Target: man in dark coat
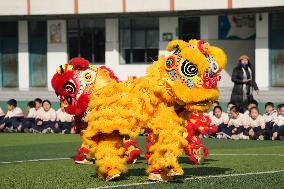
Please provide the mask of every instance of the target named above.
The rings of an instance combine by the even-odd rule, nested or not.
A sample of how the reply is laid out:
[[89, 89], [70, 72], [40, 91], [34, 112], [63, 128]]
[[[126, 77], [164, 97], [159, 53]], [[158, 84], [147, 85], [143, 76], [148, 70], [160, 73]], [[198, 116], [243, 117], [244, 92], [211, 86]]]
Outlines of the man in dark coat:
[[255, 90], [258, 96], [259, 90], [257, 85], [255, 81], [254, 70], [253, 70], [249, 61], [249, 57], [245, 55], [244, 55], [239, 58], [239, 62], [238, 66], [235, 67], [232, 74], [232, 82], [234, 82], [234, 85], [231, 96], [231, 100], [234, 104], [239, 105], [245, 108], [248, 103], [249, 102], [253, 100], [253, 90]]

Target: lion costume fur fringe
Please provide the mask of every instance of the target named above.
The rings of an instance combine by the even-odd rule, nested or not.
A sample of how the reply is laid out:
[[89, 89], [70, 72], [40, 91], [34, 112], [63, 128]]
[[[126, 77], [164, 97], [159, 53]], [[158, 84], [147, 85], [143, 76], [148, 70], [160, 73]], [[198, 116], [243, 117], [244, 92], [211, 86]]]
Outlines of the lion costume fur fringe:
[[[107, 181], [114, 178], [127, 171], [126, 160], [124, 156], [125, 148], [123, 144], [123, 136], [137, 137], [142, 127], [152, 130], [151, 136], [156, 142], [151, 146], [149, 150], [152, 154], [148, 160], [149, 167], [147, 169], [150, 180], [160, 180], [155, 178], [151, 178], [157, 175], [163, 180], [170, 180], [172, 176], [183, 174], [183, 170], [178, 163], [178, 157], [182, 154], [182, 150], [189, 144], [185, 138], [187, 135], [183, 119], [176, 114], [174, 107], [175, 104], [182, 106], [189, 112], [204, 112], [208, 110], [214, 101], [218, 99], [219, 95], [217, 85], [213, 86], [214, 82], [208, 88], [207, 80], [204, 76], [210, 69], [210, 63], [214, 62], [218, 62], [218, 69], [211, 73], [210, 79], [215, 77], [224, 67], [227, 61], [225, 53], [219, 48], [211, 46], [207, 43], [200, 43], [201, 40], [193, 40], [186, 42], [179, 40], [174, 40], [168, 44], [168, 51], [175, 51], [172, 56], [179, 58], [171, 68], [172, 59], [169, 64], [168, 58], [162, 56], [147, 69], [147, 75], [140, 78], [130, 78], [124, 82], [111, 82], [105, 87], [92, 92], [88, 109], [90, 112], [86, 118], [89, 127], [82, 131], [83, 146], [89, 149], [86, 155], [90, 158], [96, 159], [96, 164], [99, 176]], [[195, 65], [196, 69], [196, 75], [185, 78], [171, 79], [169, 73], [169, 69], [173, 69], [173, 73], [189, 75], [183, 74], [185, 65], [182, 65], [185, 61], [190, 62], [190, 66]], [[194, 85], [189, 87], [190, 80]]]

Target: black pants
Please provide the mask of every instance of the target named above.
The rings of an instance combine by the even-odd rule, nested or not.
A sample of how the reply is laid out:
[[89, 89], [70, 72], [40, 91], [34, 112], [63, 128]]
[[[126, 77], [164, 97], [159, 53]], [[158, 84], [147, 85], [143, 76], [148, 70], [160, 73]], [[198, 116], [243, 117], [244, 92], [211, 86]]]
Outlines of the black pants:
[[66, 130], [70, 131], [72, 126], [72, 122], [63, 122], [59, 121], [58, 124], [60, 130], [63, 131], [61, 130]]
[[272, 129], [272, 133], [277, 132], [278, 134], [278, 136], [284, 136], [284, 125], [277, 126], [279, 125], [274, 125]]
[[230, 136], [232, 135], [232, 131], [233, 127], [229, 128], [227, 124], [221, 123], [222, 124], [218, 125], [218, 131], [216, 132], [222, 132]]
[[[244, 131], [244, 127], [242, 126], [235, 127], [233, 124], [232, 126], [230, 126], [226, 132], [223, 132], [226, 134], [230, 136], [235, 135], [237, 135], [243, 132]], [[235, 133], [233, 133], [233, 130], [236, 128], [237, 129]]]
[[18, 129], [17, 128], [22, 122], [23, 117], [13, 117], [9, 118], [4, 118], [1, 123], [1, 124], [5, 124], [5, 127], [13, 127], [14, 129]]
[[5, 116], [5, 115], [1, 116], [0, 117], [0, 123], [1, 125], [3, 120]]
[[55, 122], [51, 121], [43, 121], [41, 125], [39, 125], [35, 124], [33, 128], [35, 130], [39, 132], [41, 132], [45, 129], [51, 128], [49, 129], [51, 129], [56, 133], [61, 131], [57, 128], [55, 128]]
[[22, 130], [27, 129], [33, 128], [36, 123], [34, 118], [23, 118], [22, 125]]

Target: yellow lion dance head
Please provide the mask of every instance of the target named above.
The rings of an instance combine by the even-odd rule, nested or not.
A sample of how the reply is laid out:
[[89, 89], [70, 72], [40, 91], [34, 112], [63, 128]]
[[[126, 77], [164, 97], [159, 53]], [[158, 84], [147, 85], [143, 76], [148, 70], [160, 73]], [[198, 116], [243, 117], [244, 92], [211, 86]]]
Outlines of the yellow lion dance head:
[[211, 107], [213, 102], [219, 99], [219, 92], [217, 86], [221, 78], [219, 74], [225, 66], [227, 62], [227, 58], [225, 52], [220, 48], [213, 46], [203, 40], [191, 40], [187, 42], [180, 40], [174, 40], [169, 43], [167, 49], [171, 52], [171, 55], [167, 56], [165, 60], [165, 69], [168, 77], [167, 82], [178, 104], [184, 106], [185, 109], [190, 112], [205, 112]]

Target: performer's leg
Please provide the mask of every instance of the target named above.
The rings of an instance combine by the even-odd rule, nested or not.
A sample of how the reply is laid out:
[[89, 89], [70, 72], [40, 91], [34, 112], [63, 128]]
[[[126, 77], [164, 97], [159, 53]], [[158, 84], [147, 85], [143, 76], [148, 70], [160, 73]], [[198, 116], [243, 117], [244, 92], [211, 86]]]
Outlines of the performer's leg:
[[[153, 145], [150, 148], [151, 155], [148, 161], [149, 165], [147, 171], [149, 174], [149, 179], [154, 180], [165, 181], [170, 180], [171, 177], [177, 175], [182, 175], [183, 171], [181, 167], [178, 163], [178, 158], [182, 153], [184, 147], [187, 146], [187, 142], [183, 135], [186, 131], [186, 130], [182, 125], [181, 119], [177, 116], [173, 108], [168, 107], [162, 104], [159, 107], [157, 111], [157, 115], [153, 118], [148, 126], [152, 130], [154, 135], [157, 139], [157, 142]], [[159, 178], [155, 178], [158, 174]], [[164, 113], [158, 113], [162, 111]]]
[[100, 134], [98, 138], [98, 142], [97, 147], [95, 154], [96, 164], [98, 168], [98, 173], [101, 178], [108, 181], [120, 176], [122, 172], [123, 173], [127, 172], [126, 164], [126, 159], [124, 156], [125, 148], [123, 142], [123, 137], [117, 133], [113, 133], [111, 134]]

